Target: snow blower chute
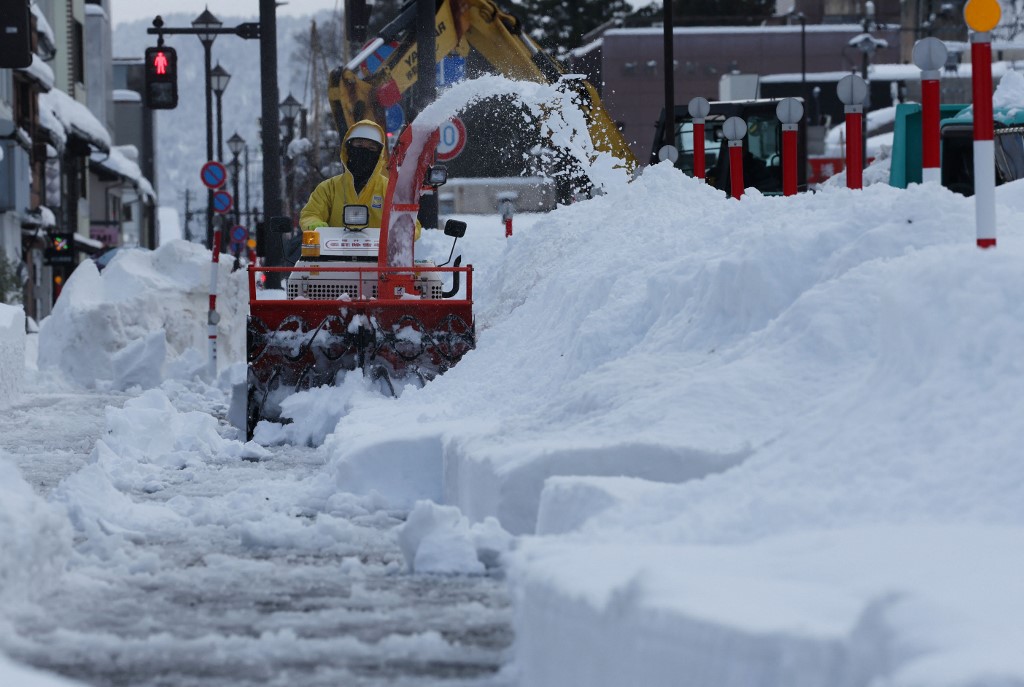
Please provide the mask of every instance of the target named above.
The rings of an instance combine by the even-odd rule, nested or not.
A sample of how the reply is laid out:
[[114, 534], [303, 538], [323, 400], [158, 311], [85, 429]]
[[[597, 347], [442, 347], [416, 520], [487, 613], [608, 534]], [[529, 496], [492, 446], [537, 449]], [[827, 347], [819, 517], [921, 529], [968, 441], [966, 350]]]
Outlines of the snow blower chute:
[[[414, 123], [403, 131], [389, 161], [389, 179], [380, 228], [366, 226], [368, 210], [365, 206], [345, 206], [345, 225], [303, 232], [301, 259], [292, 267], [249, 267], [249, 313], [247, 331], [248, 388], [246, 428], [249, 439], [259, 419], [280, 420], [281, 400], [298, 390], [334, 384], [343, 372], [360, 369], [394, 394], [393, 380], [410, 379], [422, 384], [453, 366], [476, 344], [472, 306], [472, 266], [461, 267], [459, 257], [452, 266], [435, 266], [432, 261], [414, 260], [414, 231], [423, 181], [436, 185], [444, 182], [445, 170], [431, 165], [438, 138], [437, 131], [416, 131]], [[257, 272], [287, 272], [286, 300], [258, 299], [256, 280]], [[465, 233], [466, 223], [448, 220], [444, 233], [457, 239]], [[446, 289], [445, 279], [450, 275], [452, 284]]]

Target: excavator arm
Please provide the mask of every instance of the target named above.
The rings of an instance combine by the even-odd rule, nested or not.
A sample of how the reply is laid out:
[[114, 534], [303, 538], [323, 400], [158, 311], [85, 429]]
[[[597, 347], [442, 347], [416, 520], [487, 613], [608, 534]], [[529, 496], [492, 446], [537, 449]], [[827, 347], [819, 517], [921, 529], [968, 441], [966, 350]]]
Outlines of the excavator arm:
[[[561, 65], [531, 40], [516, 17], [504, 12], [490, 0], [438, 0], [435, 30], [436, 42], [435, 63], [454, 52], [465, 55], [473, 48], [499, 73], [511, 79], [563, 85], [576, 93], [587, 120], [589, 132], [597, 149], [610, 153], [624, 162], [631, 171], [638, 164], [626, 141], [607, 113], [595, 88], [584, 79], [566, 79]], [[365, 118], [372, 119], [384, 127], [386, 109], [399, 102], [406, 91], [416, 82], [418, 54], [415, 32], [416, 3], [409, 3], [395, 20], [387, 25], [350, 63], [331, 72], [328, 94], [337, 127], [342, 134], [355, 122]]]

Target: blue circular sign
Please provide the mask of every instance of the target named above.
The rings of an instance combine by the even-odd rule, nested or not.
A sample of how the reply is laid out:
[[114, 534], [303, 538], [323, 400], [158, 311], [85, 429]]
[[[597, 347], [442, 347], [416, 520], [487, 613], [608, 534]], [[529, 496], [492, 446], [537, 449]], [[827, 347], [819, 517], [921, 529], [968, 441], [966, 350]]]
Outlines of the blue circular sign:
[[223, 214], [228, 212], [232, 209], [233, 201], [232, 197], [227, 191], [218, 191], [213, 194], [212, 203], [212, 207], [215, 212]]
[[204, 185], [211, 189], [217, 189], [225, 184], [227, 176], [226, 168], [220, 163], [216, 161], [209, 161], [202, 166], [201, 171], [201, 179]]
[[386, 126], [386, 131], [389, 133], [397, 132], [402, 126], [405, 120], [403, 108], [398, 104], [390, 106], [385, 110]]
[[241, 225], [235, 225], [231, 231], [231, 241], [235, 243], [243, 243], [247, 241], [248, 237], [248, 231], [246, 227]]

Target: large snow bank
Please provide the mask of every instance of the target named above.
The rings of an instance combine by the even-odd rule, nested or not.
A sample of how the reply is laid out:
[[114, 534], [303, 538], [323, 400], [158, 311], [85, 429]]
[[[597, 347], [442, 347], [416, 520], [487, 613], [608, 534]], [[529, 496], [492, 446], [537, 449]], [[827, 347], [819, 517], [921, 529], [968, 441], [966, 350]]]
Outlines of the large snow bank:
[[[42, 372], [49, 369], [88, 388], [103, 384], [126, 388], [132, 385], [153, 387], [162, 379], [165, 362], [194, 348], [206, 355], [211, 261], [209, 252], [200, 245], [179, 240], [166, 243], [154, 251], [139, 249], [121, 251], [100, 274], [91, 260], [81, 262], [68, 280], [50, 316], [40, 324], [38, 366]], [[232, 260], [221, 260], [218, 269], [218, 368], [245, 359], [245, 319], [248, 297], [244, 271], [231, 272]]]
[[396, 399], [367, 396], [351, 404], [324, 445], [339, 487], [445, 501], [476, 522], [495, 515], [510, 532], [539, 534], [521, 540], [511, 574], [517, 593], [517, 654], [524, 684], [660, 685], [792, 685], [846, 684], [989, 685], [1024, 683], [1019, 619], [1024, 611], [1019, 575], [1024, 529], [1024, 467], [1019, 460], [1024, 373], [1019, 352], [1024, 333], [1020, 182], [998, 189], [998, 250], [976, 250], [973, 201], [932, 185], [899, 190], [880, 184], [856, 192], [839, 187], [791, 198], [765, 197], [752, 190], [739, 202], [659, 164], [628, 185], [608, 184], [602, 197], [564, 208], [515, 235], [494, 264], [475, 264], [478, 347], [445, 375]]
[[7, 404], [17, 396], [23, 386], [26, 367], [25, 362], [25, 317], [21, 308], [0, 303], [0, 407]]

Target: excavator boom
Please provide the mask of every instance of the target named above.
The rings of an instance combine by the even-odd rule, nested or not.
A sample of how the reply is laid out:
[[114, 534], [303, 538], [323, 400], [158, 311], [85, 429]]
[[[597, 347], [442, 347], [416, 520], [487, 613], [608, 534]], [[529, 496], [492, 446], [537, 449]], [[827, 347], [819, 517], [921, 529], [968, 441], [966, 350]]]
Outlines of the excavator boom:
[[[575, 92], [587, 119], [589, 132], [597, 150], [607, 152], [619, 159], [632, 171], [638, 164], [628, 144], [604, 108], [597, 90], [583, 79], [566, 79], [562, 66], [526, 35], [519, 20], [501, 9], [490, 0], [438, 0], [435, 29], [436, 42], [435, 63], [454, 52], [464, 55], [473, 49], [498, 73], [511, 79], [549, 84], [562, 83]], [[337, 127], [343, 133], [354, 122], [368, 117], [385, 127], [387, 108], [399, 102], [403, 94], [416, 82], [418, 54], [415, 32], [416, 5], [412, 2], [350, 62], [332, 72], [328, 94]]]

